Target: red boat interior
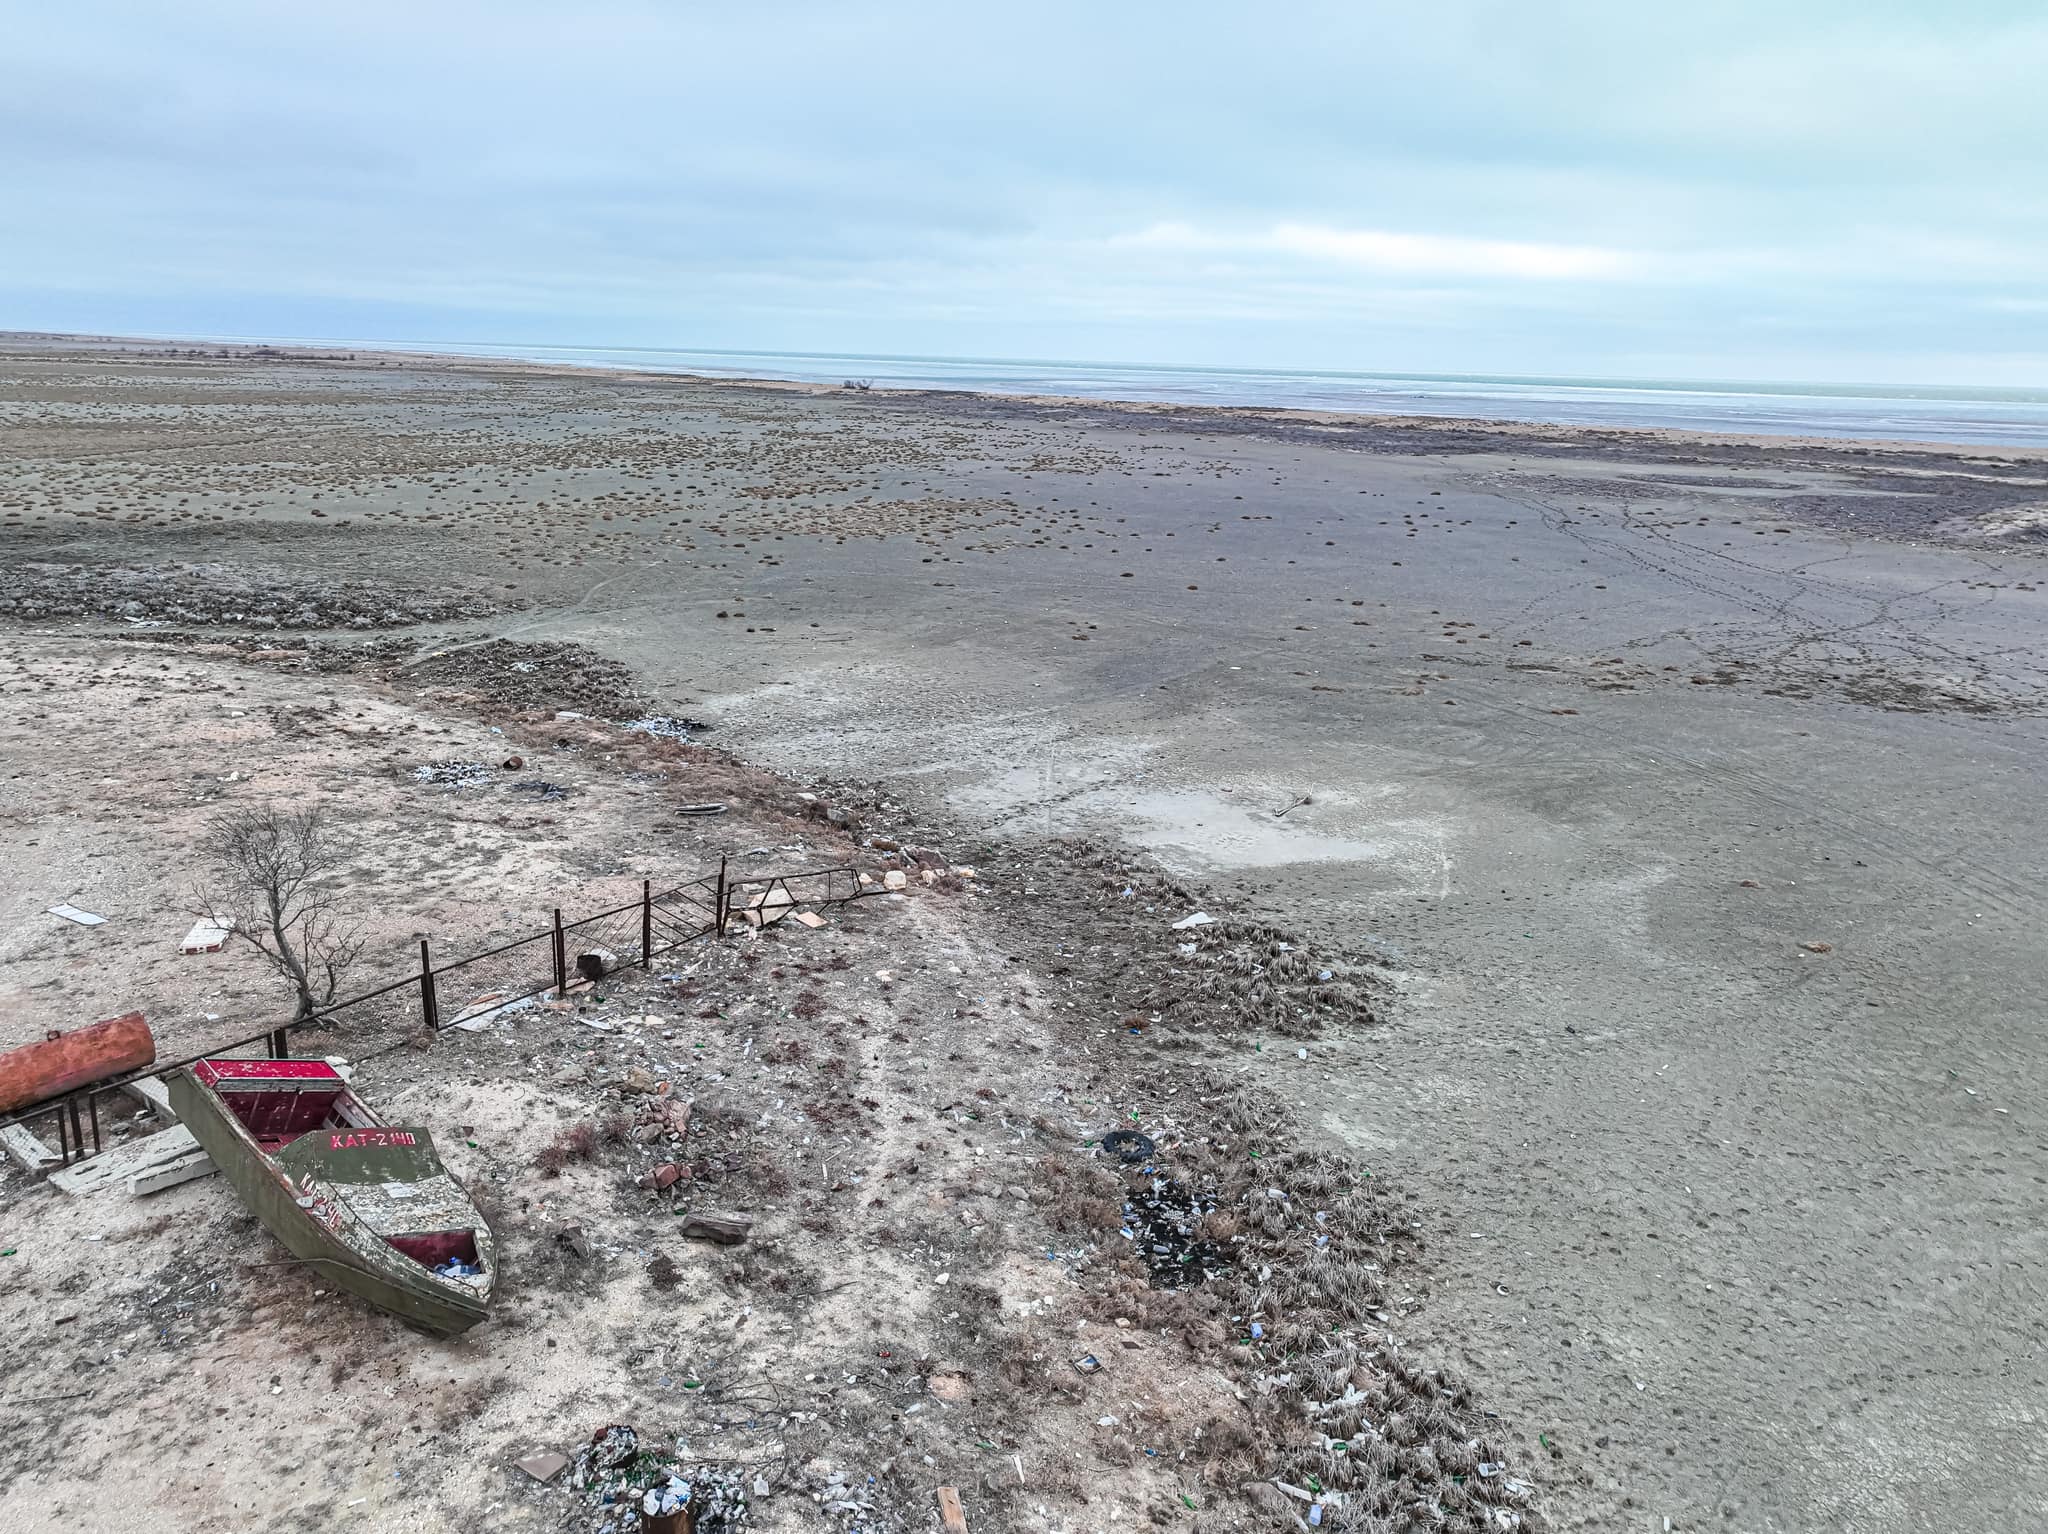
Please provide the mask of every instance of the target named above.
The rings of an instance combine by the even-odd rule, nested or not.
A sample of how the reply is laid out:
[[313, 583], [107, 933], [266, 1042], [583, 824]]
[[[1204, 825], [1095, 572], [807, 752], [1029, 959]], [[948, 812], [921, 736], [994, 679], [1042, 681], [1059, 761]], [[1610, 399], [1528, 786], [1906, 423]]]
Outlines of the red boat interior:
[[208, 1060], [195, 1069], [265, 1151], [275, 1153], [301, 1135], [317, 1129], [368, 1127], [377, 1121], [351, 1094], [345, 1081], [323, 1061], [274, 1061]]
[[385, 1238], [388, 1244], [420, 1264], [431, 1269], [453, 1257], [473, 1268], [480, 1266], [473, 1230], [457, 1230], [391, 1235]]

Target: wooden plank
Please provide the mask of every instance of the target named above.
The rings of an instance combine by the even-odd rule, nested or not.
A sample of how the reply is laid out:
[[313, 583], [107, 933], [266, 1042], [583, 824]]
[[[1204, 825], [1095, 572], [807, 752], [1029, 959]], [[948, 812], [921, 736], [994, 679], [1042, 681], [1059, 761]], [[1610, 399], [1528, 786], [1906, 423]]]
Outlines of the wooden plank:
[[61, 1155], [24, 1126], [18, 1124], [0, 1128], [0, 1149], [4, 1149], [8, 1156], [32, 1174], [39, 1175], [61, 1164]]
[[70, 1196], [79, 1196], [188, 1155], [199, 1147], [188, 1129], [176, 1127], [101, 1153], [51, 1176], [49, 1182]]
[[151, 1111], [160, 1123], [169, 1126], [177, 1124], [177, 1117], [170, 1104], [168, 1090], [161, 1078], [149, 1077], [123, 1084], [121, 1089], [140, 1102]]
[[214, 1173], [217, 1169], [209, 1154], [203, 1149], [196, 1148], [188, 1154], [156, 1167], [132, 1174], [127, 1181], [128, 1194], [137, 1197], [146, 1196]]
[[685, 1237], [706, 1239], [723, 1244], [737, 1244], [745, 1240], [752, 1224], [752, 1216], [691, 1213], [681, 1228], [680, 1234]]
[[953, 1486], [939, 1486], [937, 1490], [937, 1498], [945, 1529], [952, 1534], [967, 1534], [968, 1525], [958, 1491]]

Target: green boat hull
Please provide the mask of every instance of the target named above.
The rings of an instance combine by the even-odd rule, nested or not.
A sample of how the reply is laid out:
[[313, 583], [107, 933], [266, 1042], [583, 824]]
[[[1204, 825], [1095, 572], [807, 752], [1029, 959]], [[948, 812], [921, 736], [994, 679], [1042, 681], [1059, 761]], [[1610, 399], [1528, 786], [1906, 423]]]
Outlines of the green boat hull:
[[[220, 1098], [186, 1068], [169, 1073], [166, 1084], [174, 1111], [247, 1207], [290, 1254], [342, 1290], [418, 1328], [440, 1336], [458, 1335], [487, 1317], [489, 1294], [438, 1276], [360, 1225], [316, 1184], [302, 1178], [295, 1187], [291, 1169], [259, 1147]], [[489, 1243], [488, 1227], [471, 1211], [484, 1242]]]

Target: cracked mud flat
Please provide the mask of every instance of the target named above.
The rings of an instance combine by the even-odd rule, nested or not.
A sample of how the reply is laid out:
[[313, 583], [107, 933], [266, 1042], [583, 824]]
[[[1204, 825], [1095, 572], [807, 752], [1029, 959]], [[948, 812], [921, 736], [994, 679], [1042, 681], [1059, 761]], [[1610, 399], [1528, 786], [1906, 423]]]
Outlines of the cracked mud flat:
[[[2040, 1442], [2043, 1177], [2040, 914], [2041, 557], [2025, 529], [2043, 494], [2040, 456], [1811, 445], [874, 396], [428, 364], [182, 366], [70, 357], [4, 369], [10, 555], [47, 562], [283, 564], [519, 608], [392, 637], [420, 648], [574, 640], [628, 666], [667, 711], [710, 719], [718, 745], [810, 781], [860, 779], [1027, 874], [994, 890], [1006, 939], [1049, 985], [1100, 974], [1095, 1047], [1169, 1059], [1267, 1092], [1305, 1139], [1405, 1188], [1428, 1246], [1402, 1290], [1402, 1344], [1458, 1368], [1562, 1528], [2025, 1528], [2048, 1489]], [[1133, 940], [1032, 864], [1066, 833], [1125, 840], [1224, 909], [1377, 967], [1373, 1025], [1326, 1027], [1304, 1062], [1279, 1035], [1127, 1030], [1121, 1006], [1173, 997], [1103, 961]], [[54, 646], [92, 619], [44, 626]]]

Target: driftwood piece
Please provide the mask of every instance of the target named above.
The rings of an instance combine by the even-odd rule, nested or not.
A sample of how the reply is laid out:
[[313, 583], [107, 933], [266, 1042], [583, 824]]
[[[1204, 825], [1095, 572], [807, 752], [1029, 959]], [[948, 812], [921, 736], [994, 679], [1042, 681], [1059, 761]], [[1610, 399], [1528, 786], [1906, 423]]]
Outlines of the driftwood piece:
[[738, 1244], [746, 1239], [752, 1223], [752, 1216], [694, 1212], [685, 1220], [680, 1232], [684, 1237], [704, 1239], [723, 1244]]
[[951, 1534], [967, 1534], [968, 1526], [957, 1488], [950, 1486], [939, 1486], [937, 1490], [937, 1498], [945, 1529]]

